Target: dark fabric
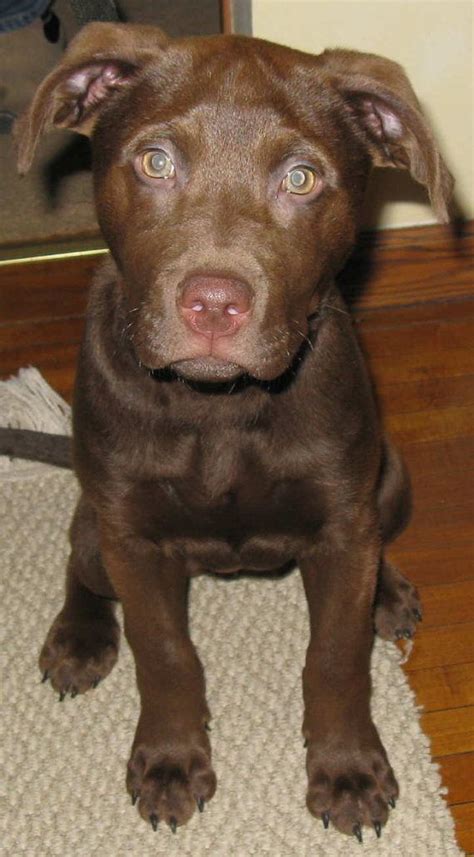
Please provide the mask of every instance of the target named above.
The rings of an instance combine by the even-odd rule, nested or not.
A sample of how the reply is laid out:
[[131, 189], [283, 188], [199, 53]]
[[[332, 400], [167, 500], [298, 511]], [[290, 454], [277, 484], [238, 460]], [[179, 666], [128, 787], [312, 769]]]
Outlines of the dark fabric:
[[68, 469], [72, 469], [72, 444], [70, 436], [56, 435], [38, 431], [0, 427], [0, 455], [5, 455], [12, 458], [18, 458], [45, 463]]
[[28, 25], [44, 13], [50, 3], [50, 0], [0, 0], [0, 32], [8, 32]]

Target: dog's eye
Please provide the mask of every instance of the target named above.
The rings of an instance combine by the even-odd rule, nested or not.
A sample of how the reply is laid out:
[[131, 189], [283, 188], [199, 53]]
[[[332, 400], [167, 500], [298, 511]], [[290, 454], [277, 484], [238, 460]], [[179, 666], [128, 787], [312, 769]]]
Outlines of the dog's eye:
[[304, 195], [310, 193], [315, 186], [317, 179], [316, 173], [308, 167], [304, 166], [297, 166], [289, 171], [284, 178], [281, 185], [282, 189], [288, 193]]
[[141, 165], [144, 173], [151, 178], [162, 179], [169, 179], [175, 176], [175, 167], [173, 162], [169, 155], [162, 149], [155, 149], [144, 153], [141, 159]]

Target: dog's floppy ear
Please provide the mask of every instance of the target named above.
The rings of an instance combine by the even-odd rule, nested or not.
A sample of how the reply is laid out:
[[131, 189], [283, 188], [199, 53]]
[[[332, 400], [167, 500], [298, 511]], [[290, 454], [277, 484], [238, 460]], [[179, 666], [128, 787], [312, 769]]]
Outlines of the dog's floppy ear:
[[342, 97], [366, 144], [375, 165], [407, 168], [415, 180], [427, 188], [433, 209], [439, 221], [446, 223], [449, 219], [449, 203], [452, 193], [454, 181], [439, 153], [432, 131], [421, 110], [418, 100], [402, 67], [394, 62], [375, 55], [340, 49], [326, 51], [318, 58], [330, 80]]
[[42, 134], [51, 127], [64, 127], [87, 135], [92, 132], [101, 105], [117, 91], [128, 84], [142, 67], [166, 46], [168, 38], [158, 27], [94, 22], [83, 27], [72, 41], [66, 52], [62, 61], [45, 79], [38, 88], [28, 109], [15, 123], [14, 135], [18, 154], [18, 168], [20, 173], [25, 173], [31, 165], [37, 144]]

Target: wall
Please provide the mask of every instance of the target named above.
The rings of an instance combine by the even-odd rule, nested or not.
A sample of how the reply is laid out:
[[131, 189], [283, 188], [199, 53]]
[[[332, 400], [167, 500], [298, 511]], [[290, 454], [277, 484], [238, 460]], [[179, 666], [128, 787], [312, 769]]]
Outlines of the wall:
[[[473, 8], [471, 2], [454, 0], [404, 0], [366, 0], [252, 0], [253, 35], [317, 54], [327, 47], [345, 47], [382, 54], [401, 63], [406, 71], [434, 130], [444, 157], [456, 180], [456, 201], [466, 217], [474, 218], [473, 126], [472, 121], [473, 93], [473, 67], [472, 44]], [[404, 226], [435, 222], [423, 190], [403, 173], [391, 170], [375, 170], [367, 202], [365, 226]]]

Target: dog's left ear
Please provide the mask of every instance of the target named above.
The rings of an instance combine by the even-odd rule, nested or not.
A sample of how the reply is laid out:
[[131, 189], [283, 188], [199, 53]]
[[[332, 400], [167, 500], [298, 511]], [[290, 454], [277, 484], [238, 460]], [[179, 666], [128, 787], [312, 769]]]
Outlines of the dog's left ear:
[[402, 67], [394, 62], [375, 55], [340, 49], [325, 51], [318, 59], [329, 80], [343, 98], [349, 114], [370, 153], [375, 165], [406, 168], [415, 180], [426, 187], [435, 213], [440, 223], [449, 221], [449, 207], [454, 181], [439, 152], [431, 129], [423, 114], [416, 96]]
[[31, 165], [38, 142], [42, 134], [53, 127], [63, 127], [87, 135], [91, 134], [102, 107], [122, 89], [129, 85], [146, 64], [159, 55], [169, 43], [169, 39], [157, 26], [96, 22], [92, 22], [81, 29], [69, 45], [60, 64], [48, 75], [35, 92], [32, 102], [15, 124], [14, 134], [18, 155], [18, 171], [25, 174]]

